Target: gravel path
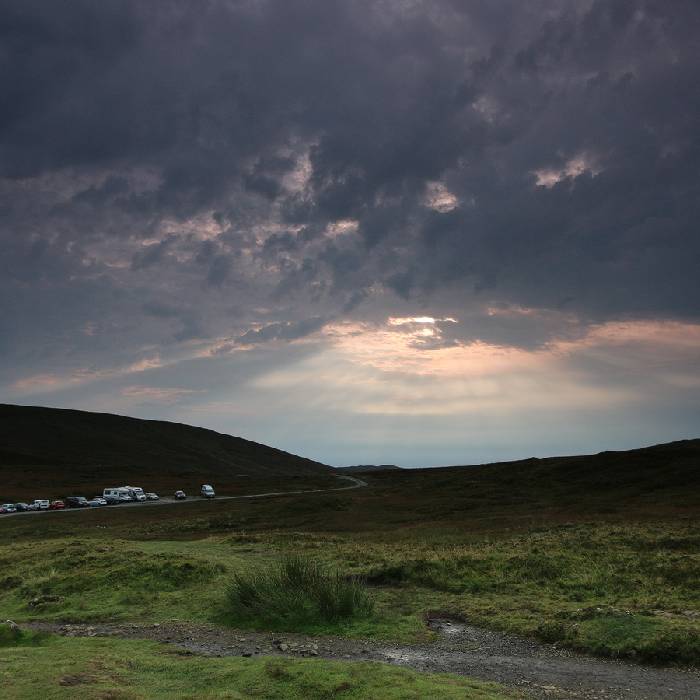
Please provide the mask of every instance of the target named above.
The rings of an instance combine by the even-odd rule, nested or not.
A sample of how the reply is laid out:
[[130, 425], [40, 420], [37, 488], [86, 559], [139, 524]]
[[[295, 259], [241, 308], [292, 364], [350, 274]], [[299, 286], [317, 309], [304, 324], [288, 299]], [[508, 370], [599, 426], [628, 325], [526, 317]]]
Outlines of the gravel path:
[[182, 652], [216, 656], [255, 656], [318, 657], [337, 660], [385, 662], [427, 672], [448, 672], [500, 683], [517, 691], [523, 698], [574, 698], [586, 700], [688, 700], [700, 698], [700, 673], [696, 670], [662, 669], [584, 656], [531, 640], [486, 630], [446, 619], [431, 619], [429, 625], [439, 633], [437, 639], [430, 644], [400, 645], [335, 637], [310, 637], [305, 635], [244, 632], [210, 625], [176, 622], [149, 625], [127, 624], [72, 625], [28, 622], [28, 627], [69, 636], [114, 636], [122, 638], [145, 639], [176, 645]]

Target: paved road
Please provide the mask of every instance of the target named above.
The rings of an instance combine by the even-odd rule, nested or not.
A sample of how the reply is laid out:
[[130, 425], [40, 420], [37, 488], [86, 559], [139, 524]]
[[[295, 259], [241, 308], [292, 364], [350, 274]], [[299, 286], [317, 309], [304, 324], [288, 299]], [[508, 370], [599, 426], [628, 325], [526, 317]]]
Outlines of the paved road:
[[[336, 476], [335, 478], [351, 482], [349, 485], [324, 489], [312, 489], [288, 491], [275, 491], [260, 493], [235, 496], [217, 496], [214, 501], [265, 498], [276, 497], [290, 495], [341, 491], [359, 488], [368, 486], [366, 482], [356, 477], [348, 476]], [[134, 502], [120, 504], [119, 508], [135, 507], [142, 508], [150, 506], [175, 505], [184, 505], [194, 503], [201, 503], [208, 499], [197, 496], [183, 500], [167, 497], [160, 498], [158, 501]], [[20, 512], [0, 515], [0, 519], [16, 516], [33, 516], [59, 513], [76, 512], [95, 509], [91, 508], [85, 509], [84, 508], [72, 509], [67, 508], [63, 510], [47, 511], [34, 511]]]

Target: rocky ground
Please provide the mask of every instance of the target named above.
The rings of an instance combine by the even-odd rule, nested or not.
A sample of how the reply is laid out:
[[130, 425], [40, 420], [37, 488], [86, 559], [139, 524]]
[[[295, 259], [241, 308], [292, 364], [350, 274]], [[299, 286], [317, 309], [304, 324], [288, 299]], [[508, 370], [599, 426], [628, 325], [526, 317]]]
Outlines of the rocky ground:
[[317, 657], [350, 661], [375, 661], [405, 666], [421, 671], [448, 672], [501, 683], [528, 698], [575, 698], [585, 700], [656, 700], [700, 698], [700, 673], [696, 670], [662, 669], [588, 657], [530, 640], [477, 628], [456, 620], [432, 618], [427, 623], [440, 634], [432, 644], [400, 645], [336, 637], [311, 637], [303, 635], [240, 631], [209, 625], [173, 621], [159, 624], [79, 624], [31, 623], [28, 627], [69, 636], [114, 636], [122, 638], [147, 639], [174, 645], [184, 654], [201, 654], [211, 656], [258, 656]]

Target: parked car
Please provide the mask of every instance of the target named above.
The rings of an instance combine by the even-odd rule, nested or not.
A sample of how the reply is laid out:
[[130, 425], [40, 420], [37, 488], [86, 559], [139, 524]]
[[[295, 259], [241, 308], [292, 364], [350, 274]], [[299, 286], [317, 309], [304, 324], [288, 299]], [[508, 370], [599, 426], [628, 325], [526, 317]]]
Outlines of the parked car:
[[7, 514], [16, 512], [15, 504], [11, 503], [5, 503], [7, 504], [2, 504], [2, 506], [0, 506], [0, 511]]
[[49, 500], [45, 499], [35, 499], [34, 504], [35, 505], [37, 506], [39, 510], [48, 510], [50, 506], [50, 504]]
[[65, 499], [65, 505], [70, 508], [78, 508], [89, 507], [89, 502], [85, 497], [81, 496], [70, 496]]
[[145, 494], [148, 501], [155, 501], [159, 500], [159, 495], [153, 492], [148, 492]]
[[96, 501], [100, 503], [98, 504], [104, 506], [108, 505], [107, 500], [100, 496], [96, 496], [89, 500], [94, 501]]
[[64, 501], [60, 500], [55, 500], [51, 502], [49, 506], [49, 510], [61, 510], [66, 508]]
[[184, 491], [181, 490], [177, 490], [174, 495], [176, 499], [181, 500], [186, 499], [186, 495]]
[[17, 512], [26, 512], [30, 509], [29, 504], [22, 502], [15, 504], [15, 509], [16, 507]]
[[214, 490], [212, 486], [208, 484], [203, 484], [200, 491], [202, 497], [207, 498], [214, 498], [215, 494]]
[[89, 507], [99, 507], [106, 506], [107, 504], [106, 500], [98, 497], [99, 498], [94, 498], [90, 500], [87, 502]]

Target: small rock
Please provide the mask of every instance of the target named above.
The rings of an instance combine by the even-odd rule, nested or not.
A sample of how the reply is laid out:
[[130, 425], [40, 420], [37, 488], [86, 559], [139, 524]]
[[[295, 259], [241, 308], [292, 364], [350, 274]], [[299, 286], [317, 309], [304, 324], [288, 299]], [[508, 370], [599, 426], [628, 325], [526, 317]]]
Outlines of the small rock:
[[57, 595], [41, 595], [43, 596], [38, 596], [32, 599], [28, 602], [28, 607], [36, 607], [41, 606], [45, 604], [59, 602], [61, 599], [61, 597]]
[[248, 651], [244, 651], [242, 654], [242, 656], [248, 658], [248, 657], [252, 657], [253, 653], [254, 652]]
[[285, 643], [280, 643], [278, 646], [278, 647], [280, 651], [285, 652], [289, 650], [289, 645]]

